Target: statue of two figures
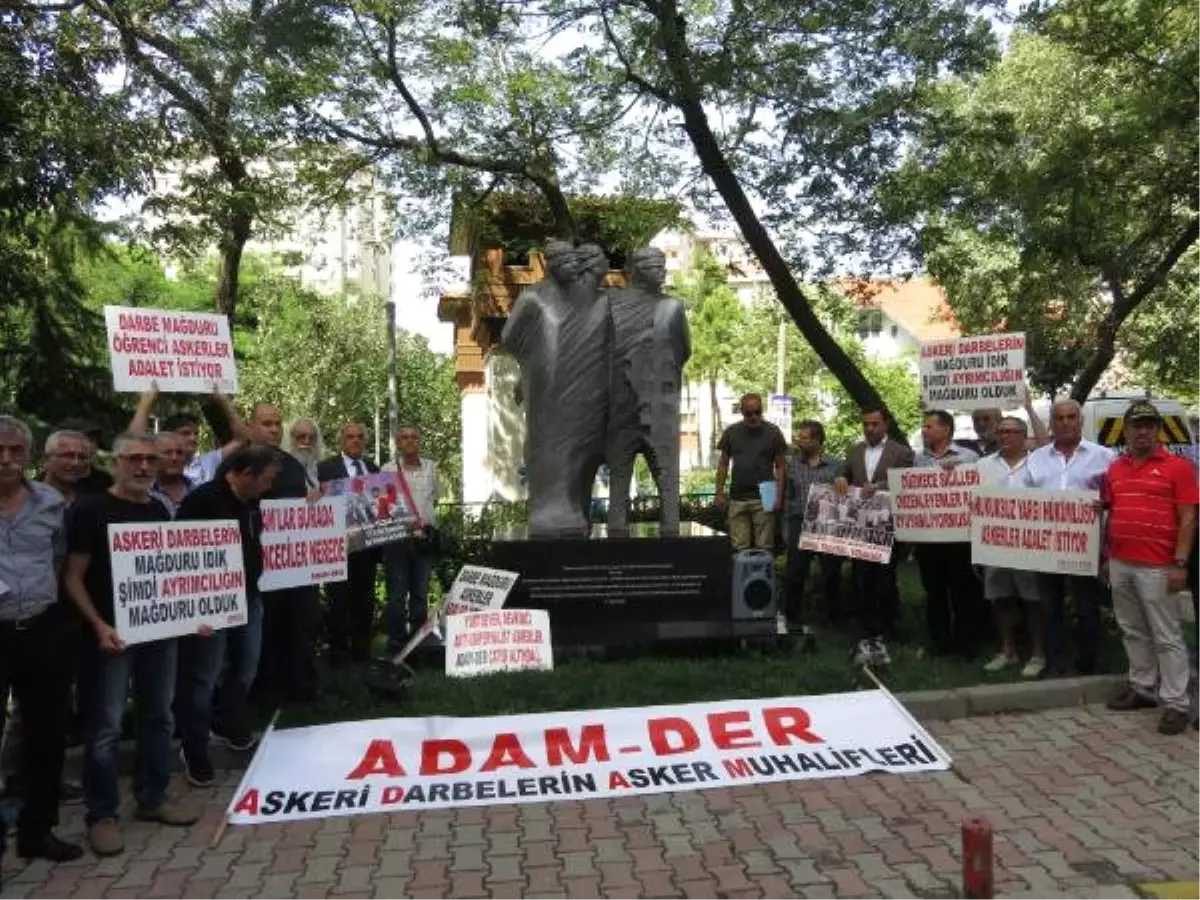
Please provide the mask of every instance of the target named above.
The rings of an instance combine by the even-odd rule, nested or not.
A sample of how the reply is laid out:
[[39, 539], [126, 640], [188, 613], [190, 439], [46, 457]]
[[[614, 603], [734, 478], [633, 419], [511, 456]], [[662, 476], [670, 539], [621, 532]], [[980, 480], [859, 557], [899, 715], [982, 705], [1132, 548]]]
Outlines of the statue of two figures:
[[601, 465], [608, 464], [610, 476], [608, 534], [627, 535], [629, 492], [637, 454], [645, 456], [659, 492], [661, 534], [679, 534], [679, 429], [683, 366], [690, 355], [689, 333], [682, 303], [662, 293], [666, 273], [664, 253], [649, 247], [630, 254], [628, 287], [606, 289], [601, 285], [610, 265], [601, 247], [552, 241], [544, 248], [548, 277], [521, 292], [503, 329], [501, 344], [518, 361], [521, 371], [521, 400], [526, 409], [527, 435], [525, 447], [530, 536], [585, 537], [589, 532], [589, 514], [595, 477]]

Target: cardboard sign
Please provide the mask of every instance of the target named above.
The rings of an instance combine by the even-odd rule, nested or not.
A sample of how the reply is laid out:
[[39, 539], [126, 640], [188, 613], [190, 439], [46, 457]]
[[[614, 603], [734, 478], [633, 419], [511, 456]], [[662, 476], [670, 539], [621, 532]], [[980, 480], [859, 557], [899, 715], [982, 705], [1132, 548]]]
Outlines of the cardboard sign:
[[927, 408], [968, 411], [983, 408], [1012, 409], [1024, 402], [1025, 356], [1026, 340], [1023, 332], [921, 342], [919, 368], [922, 398]]
[[1068, 575], [1093, 576], [1098, 572], [1100, 544], [1100, 516], [1093, 506], [1099, 495], [1094, 491], [1035, 490], [999, 487], [980, 487], [974, 491], [971, 508], [972, 564]]
[[360, 476], [354, 476], [327, 482], [327, 496], [344, 498], [347, 548], [351, 553], [411, 537], [417, 521], [416, 513], [409, 509], [396, 472], [382, 472]]
[[222, 315], [125, 307], [106, 306], [104, 310], [114, 389], [119, 392], [143, 392], [156, 383], [159, 391], [210, 394], [215, 388], [226, 394], [236, 394], [238, 385], [236, 365], [227, 317]]
[[444, 598], [441, 610], [442, 616], [450, 616], [467, 612], [476, 612], [501, 608], [519, 577], [517, 572], [472, 565], [464, 565]]
[[126, 645], [196, 634], [203, 625], [217, 630], [247, 623], [247, 598], [240, 529], [236, 520], [157, 523], [110, 524], [108, 528], [116, 630]]
[[980, 484], [980, 475], [976, 464], [962, 464], [950, 469], [931, 467], [888, 470], [889, 491], [892, 497], [892, 518], [896, 540], [912, 543], [966, 542], [970, 540], [970, 506], [973, 488]]
[[952, 760], [933, 738], [882, 690], [829, 695], [487, 717], [384, 719], [269, 731], [230, 804], [231, 823], [252, 824], [349, 815], [459, 808], [497, 804], [600, 799], [687, 790], [862, 775], [873, 772], [912, 773], [948, 770]]
[[863, 498], [861, 488], [852, 487], [846, 496], [838, 497], [832, 484], [815, 484], [810, 487], [799, 544], [801, 549], [881, 563], [887, 563], [890, 559], [894, 537], [892, 524], [890, 495], [884, 491], [876, 491], [870, 498]]
[[270, 591], [347, 580], [346, 523], [346, 498], [342, 496], [326, 497], [311, 503], [303, 499], [263, 500], [261, 504], [263, 527], [261, 535], [263, 570], [258, 583], [259, 591]]
[[445, 617], [445, 674], [460, 677], [515, 670], [553, 670], [549, 612], [544, 610], [506, 609], [490, 611], [453, 614]]

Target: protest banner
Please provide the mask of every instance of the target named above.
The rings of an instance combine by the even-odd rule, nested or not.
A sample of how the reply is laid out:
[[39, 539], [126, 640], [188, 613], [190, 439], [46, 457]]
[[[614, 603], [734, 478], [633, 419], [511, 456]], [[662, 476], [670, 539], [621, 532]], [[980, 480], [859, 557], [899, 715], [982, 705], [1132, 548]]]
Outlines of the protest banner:
[[514, 670], [553, 670], [549, 612], [545, 610], [499, 609], [490, 611], [451, 614], [445, 617], [445, 674], [459, 677]]
[[765, 419], [780, 429], [786, 441], [790, 443], [792, 438], [793, 430], [794, 398], [785, 394], [771, 394], [768, 399]]
[[205, 626], [217, 630], [247, 623], [247, 601], [241, 537], [238, 522], [234, 520], [186, 522], [112, 524], [108, 526], [116, 632], [127, 645], [193, 634]]
[[802, 549], [886, 564], [890, 559], [894, 539], [891, 514], [891, 504], [888, 492], [878, 490], [865, 499], [860, 488], [851, 487], [845, 496], [838, 497], [832, 484], [815, 484], [810, 486], [799, 544]]
[[968, 411], [983, 408], [1015, 408], [1024, 401], [1025, 361], [1025, 334], [1019, 332], [921, 342], [918, 368], [921, 385], [921, 397], [927, 407]]
[[160, 392], [211, 393], [215, 388], [226, 394], [236, 393], [238, 384], [236, 366], [227, 316], [213, 314], [126, 307], [105, 306], [104, 310], [114, 389], [119, 392], [143, 392], [155, 384]]
[[912, 543], [966, 542], [970, 540], [970, 506], [973, 488], [979, 485], [980, 479], [977, 464], [962, 464], [953, 468], [929, 467], [888, 470], [889, 492], [892, 498], [892, 517], [895, 540]]
[[246, 774], [231, 801], [228, 817], [237, 825], [348, 815], [456, 808], [494, 804], [596, 799], [760, 783], [853, 776], [873, 772], [911, 773], [947, 770], [952, 762], [943, 749], [883, 690], [822, 696], [722, 701], [678, 705], [470, 718], [443, 717], [379, 719], [272, 731], [260, 745], [261, 763]]
[[517, 572], [465, 564], [460, 570], [444, 600], [440, 611], [443, 616], [501, 608], [519, 577]]
[[333, 495], [311, 503], [304, 499], [265, 500], [261, 502], [262, 526], [261, 539], [263, 570], [258, 583], [259, 591], [269, 591], [347, 580], [346, 519], [346, 497]]
[[345, 497], [346, 509], [345, 519], [347, 551], [351, 553], [404, 539], [413, 535], [417, 520], [415, 512], [409, 509], [396, 472], [381, 472], [360, 476], [354, 476], [323, 483], [327, 486], [326, 497]]
[[1098, 571], [1100, 542], [1100, 515], [1093, 506], [1099, 495], [1094, 491], [1033, 490], [1001, 487], [979, 487], [974, 490], [971, 507], [972, 564], [1068, 575], [1095, 576]]

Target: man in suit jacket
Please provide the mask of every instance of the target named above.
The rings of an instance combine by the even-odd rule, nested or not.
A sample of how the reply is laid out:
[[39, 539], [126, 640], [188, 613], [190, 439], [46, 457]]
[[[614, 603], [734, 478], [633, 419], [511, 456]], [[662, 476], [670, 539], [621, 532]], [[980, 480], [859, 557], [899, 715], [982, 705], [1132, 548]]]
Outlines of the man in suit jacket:
[[[343, 666], [348, 662], [360, 663], [369, 661], [371, 636], [374, 619], [376, 568], [379, 561], [378, 548], [360, 550], [348, 556], [347, 581], [331, 583], [326, 586], [328, 602], [330, 661], [335, 668]], [[318, 479], [323, 482], [378, 473], [378, 466], [364, 455], [367, 437], [366, 427], [351, 420], [343, 425], [338, 436], [340, 453], [318, 464]]]
[[[834, 484], [842, 494], [851, 486], [862, 488], [863, 498], [868, 498], [878, 490], [886, 491], [888, 487], [887, 473], [890, 469], [912, 467], [915, 456], [911, 448], [888, 437], [889, 417], [881, 408], [863, 410], [862, 416], [863, 441], [850, 448], [841, 476]], [[859, 597], [861, 622], [867, 639], [882, 642], [883, 637], [893, 639], [897, 636], [899, 602], [894, 561], [884, 565], [856, 559], [853, 565], [856, 589]]]

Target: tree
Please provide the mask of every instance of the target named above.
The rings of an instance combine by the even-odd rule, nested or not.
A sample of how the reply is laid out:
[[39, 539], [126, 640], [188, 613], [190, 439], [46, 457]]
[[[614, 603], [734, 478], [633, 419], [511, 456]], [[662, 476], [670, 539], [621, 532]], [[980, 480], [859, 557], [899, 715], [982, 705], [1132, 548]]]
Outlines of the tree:
[[1130, 318], [1141, 308], [1194, 293], [1194, 268], [1180, 264], [1198, 240], [1196, 186], [1198, 178], [1196, 6], [1172, 0], [1138, 3], [1067, 0], [1034, 13], [1013, 36], [1006, 56], [982, 77], [948, 80], [931, 93], [926, 127], [902, 170], [882, 189], [883, 206], [892, 223], [916, 223], [915, 245], [929, 272], [944, 286], [957, 319], [971, 332], [1004, 328], [1028, 332], [1032, 381], [1051, 394], [1070, 384], [1073, 398], [1084, 401], [1118, 352]]
[[713, 424], [709, 452], [715, 449], [721, 421], [717, 382], [726, 381], [736, 355], [745, 314], [738, 297], [729, 286], [727, 272], [707, 250], [699, 249], [694, 255], [689, 269], [677, 274], [672, 290], [684, 303], [691, 337], [691, 355], [684, 369], [684, 379], [692, 384], [707, 383]]

